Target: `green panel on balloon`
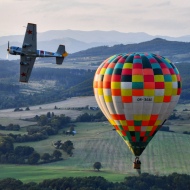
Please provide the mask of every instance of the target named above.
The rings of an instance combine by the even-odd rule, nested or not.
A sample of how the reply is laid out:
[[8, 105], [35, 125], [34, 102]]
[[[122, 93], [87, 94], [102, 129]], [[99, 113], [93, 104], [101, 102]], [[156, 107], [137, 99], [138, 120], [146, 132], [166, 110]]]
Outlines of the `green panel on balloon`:
[[139, 142], [140, 140], [140, 132], [136, 131], [135, 134], [136, 142]]
[[123, 136], [126, 141], [130, 141], [130, 140], [127, 136]]
[[121, 125], [118, 125], [118, 127], [121, 131], [125, 131], [124, 130]]
[[146, 131], [145, 136], [149, 136], [149, 135], [151, 131]]
[[143, 89], [144, 87], [144, 86], [143, 82], [132, 82], [132, 89]]
[[152, 136], [148, 137], [147, 139], [148, 143], [150, 140], [151, 142]]
[[138, 121], [134, 120], [134, 125], [137, 126], [141, 126], [142, 121]]
[[129, 131], [125, 131], [125, 133], [127, 136], [130, 142], [131, 141], [132, 141], [130, 132]]

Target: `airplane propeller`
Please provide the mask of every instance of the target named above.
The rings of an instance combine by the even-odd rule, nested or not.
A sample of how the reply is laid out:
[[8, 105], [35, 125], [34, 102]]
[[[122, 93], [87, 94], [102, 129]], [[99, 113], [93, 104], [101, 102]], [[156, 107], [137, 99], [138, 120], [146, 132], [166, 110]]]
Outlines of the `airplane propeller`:
[[6, 56], [7, 60], [9, 56], [9, 40], [8, 42], [8, 46], [7, 53], [7, 58]]

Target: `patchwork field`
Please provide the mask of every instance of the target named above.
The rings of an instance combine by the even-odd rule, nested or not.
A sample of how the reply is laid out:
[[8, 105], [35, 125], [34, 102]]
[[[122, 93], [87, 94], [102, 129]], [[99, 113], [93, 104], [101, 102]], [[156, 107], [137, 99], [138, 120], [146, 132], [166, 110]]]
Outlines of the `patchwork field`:
[[[49, 112], [54, 112], [55, 115], [65, 114], [66, 116], [70, 116], [71, 118], [75, 118], [81, 114], [83, 113], [83, 112], [75, 110], [65, 110], [65, 108], [74, 107], [84, 107], [87, 105], [94, 107], [92, 106], [98, 106], [94, 97], [95, 96], [91, 96], [87, 97], [83, 97], [71, 98], [64, 101], [57, 102], [48, 104], [44, 104], [30, 107], [30, 111], [25, 111], [25, 106], [23, 109], [24, 111], [14, 112], [14, 109], [10, 109], [0, 110], [0, 125], [1, 123], [1, 118], [3, 121], [3, 119], [7, 120], [7, 118], [10, 119], [22, 119], [34, 117], [36, 115], [48, 114], [46, 113]], [[61, 109], [54, 109], [55, 106], [59, 108]]]
[[[74, 144], [73, 156], [71, 157], [65, 153], [63, 153], [64, 160], [62, 161], [37, 166], [19, 165], [0, 165], [0, 170], [1, 172], [0, 179], [8, 177], [13, 177], [21, 180], [24, 182], [34, 181], [39, 182], [44, 179], [62, 177], [92, 176], [96, 175], [104, 177], [111, 181], [122, 181], [126, 175], [138, 175], [132, 167], [134, 156], [122, 139], [108, 122], [100, 122], [98, 123], [73, 123], [77, 126], [74, 127], [77, 133], [75, 136], [66, 136], [62, 134], [62, 130], [60, 130], [58, 135], [52, 136], [45, 140], [36, 142], [20, 143], [15, 143], [14, 146], [25, 145], [34, 147], [36, 151], [42, 154], [46, 152], [51, 154], [55, 150], [52, 145], [52, 141], [63, 140], [61, 141], [71, 140]], [[190, 111], [183, 111], [184, 108], [190, 110], [190, 104], [185, 105], [178, 105], [176, 108], [176, 116], [181, 115], [180, 119], [169, 120], [166, 126], [170, 126], [170, 130], [176, 131], [177, 133], [159, 131], [147, 147], [140, 158], [142, 163], [142, 172], [146, 172], [158, 175], [167, 175], [174, 172], [190, 174], [189, 158], [190, 154], [190, 135], [181, 134], [185, 131], [190, 131], [190, 116], [189, 118]], [[60, 111], [60, 113], [64, 113], [73, 114], [72, 116], [74, 119], [74, 112], [79, 115], [84, 111], [66, 110], [64, 109], [68, 107], [80, 107], [88, 105], [93, 106], [97, 106], [94, 97], [86, 97], [84, 98], [75, 98], [57, 103], [43, 105], [30, 107], [31, 111], [27, 112], [23, 111], [23, 117], [28, 117], [27, 113], [31, 112], [36, 113], [38, 109], [39, 113], [46, 113], [51, 110], [55, 113], [55, 111]], [[100, 172], [95, 172], [93, 169], [93, 164], [98, 161], [101, 162], [103, 167]], [[9, 117], [9, 120], [16, 120], [14, 113], [9, 110], [1, 110], [0, 114], [13, 113], [13, 115]], [[26, 129], [24, 127], [18, 132], [13, 132], [24, 134]], [[53, 109], [55, 105], [61, 108], [60, 110], [55, 110]], [[8, 133], [4, 131], [0, 131], [0, 133]], [[40, 106], [43, 108], [39, 110]]]
[[[130, 151], [125, 143], [117, 133], [116, 131], [101, 132], [100, 135], [104, 138], [94, 139], [89, 139], [79, 140], [73, 141], [75, 149], [74, 152], [74, 156], [70, 159], [50, 164], [46, 164], [46, 166], [55, 167], [65, 167], [67, 168], [87, 170], [91, 169], [94, 162], [98, 161], [102, 163], [104, 169], [112, 171], [119, 173], [126, 173], [135, 174], [135, 170], [131, 167], [134, 159], [134, 155]], [[190, 135], [186, 135], [182, 134], [166, 132], [158, 132], [154, 138], [147, 147], [140, 158], [142, 162], [142, 172], [146, 172], [154, 174], [158, 173], [162, 175], [167, 174], [174, 172], [190, 174], [189, 158], [190, 152], [189, 145], [190, 147]]]
[[125, 174], [118, 174], [108, 171], [102, 171], [98, 172], [94, 170], [85, 171], [81, 170], [68, 170], [63, 168], [51, 167], [35, 166], [19, 165], [0, 165], [0, 170], [1, 172], [0, 179], [3, 179], [8, 177], [18, 179], [25, 183], [33, 181], [34, 182], [40, 182], [46, 179], [50, 179], [66, 177], [82, 177], [97, 176], [101, 176], [108, 180], [108, 181], [117, 182], [123, 181], [125, 177], [129, 176]]

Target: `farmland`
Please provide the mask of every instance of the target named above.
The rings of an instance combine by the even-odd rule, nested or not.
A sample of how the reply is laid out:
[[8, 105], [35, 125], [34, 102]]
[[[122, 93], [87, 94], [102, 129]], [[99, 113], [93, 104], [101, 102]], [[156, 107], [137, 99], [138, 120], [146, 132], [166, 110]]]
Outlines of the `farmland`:
[[[96, 100], [95, 100], [94, 96], [91, 96], [87, 97], [83, 97], [71, 98], [64, 101], [47, 104], [44, 104], [30, 107], [30, 111], [25, 111], [25, 108], [21, 108], [24, 110], [22, 111], [14, 112], [14, 109], [10, 109], [0, 110], [0, 122], [1, 124], [1, 119], [7, 120], [7, 118], [11, 120], [17, 119], [22, 119], [34, 117], [36, 115], [48, 114], [46, 113], [49, 112], [54, 112], [55, 115], [65, 114], [66, 116], [70, 116], [71, 118], [75, 118], [79, 115], [83, 113], [83, 112], [75, 110], [69, 110], [70, 107], [85, 107], [86, 105], [93, 106], [97, 106]], [[58, 109], [54, 109], [55, 105]], [[67, 110], [64, 109], [67, 108]]]
[[[73, 156], [69, 157], [68, 153], [63, 153], [64, 160], [56, 162], [36, 166], [20, 165], [0, 165], [1, 172], [0, 179], [8, 177], [13, 177], [22, 180], [23, 182], [34, 181], [39, 182], [44, 179], [62, 177], [93, 176], [101, 176], [111, 181], [122, 181], [126, 175], [137, 175], [136, 171], [132, 168], [132, 163], [134, 159], [134, 155], [130, 151], [125, 143], [122, 139], [108, 122], [86, 122], [84, 123], [80, 122], [78, 123], [74, 123], [77, 134], [73, 136], [69, 136], [63, 135], [63, 130], [69, 130], [69, 124], [67, 128], [61, 129], [57, 135], [49, 136], [49, 138], [41, 141], [36, 142], [14, 143], [14, 146], [31, 146], [42, 155], [44, 153], [48, 153], [52, 154], [55, 149], [52, 145], [52, 141], [55, 142], [59, 140], [63, 142], [70, 139], [74, 145]], [[181, 104], [176, 107], [175, 115], [181, 115], [180, 119], [170, 120], [165, 124], [176, 133], [159, 131], [147, 147], [140, 158], [142, 162], [142, 172], [147, 172], [152, 174], [167, 175], [174, 172], [190, 174], [190, 166], [188, 165], [190, 152], [190, 135], [182, 134], [185, 131], [190, 131], [189, 124], [190, 104]], [[5, 110], [1, 110], [0, 113], [1, 121], [6, 120], [5, 115], [10, 114], [7, 122], [10, 121], [27, 122], [20, 119], [18, 113], [22, 114], [22, 118], [27, 118], [37, 114], [40, 115], [49, 111], [52, 111], [56, 114], [64, 113], [73, 118], [85, 112], [85, 110], [79, 111], [77, 110], [67, 109], [72, 107], [93, 106], [97, 106], [94, 97], [86, 97], [84, 98], [73, 98], [60, 102], [30, 107], [31, 111], [13, 112], [13, 109]], [[98, 161], [101, 162], [103, 167], [100, 172], [95, 172], [93, 169], [93, 164]], [[26, 132], [23, 122], [21, 130], [16, 132], [8, 131], [0, 131], [0, 133], [5, 133], [25, 134]], [[88, 113], [92, 113], [95, 111], [87, 110]], [[24, 124], [26, 125], [30, 125], [30, 121]], [[54, 109], [55, 104], [59, 109]], [[182, 110], [187, 109], [187, 111]], [[2, 117], [4, 113], [4, 118]]]

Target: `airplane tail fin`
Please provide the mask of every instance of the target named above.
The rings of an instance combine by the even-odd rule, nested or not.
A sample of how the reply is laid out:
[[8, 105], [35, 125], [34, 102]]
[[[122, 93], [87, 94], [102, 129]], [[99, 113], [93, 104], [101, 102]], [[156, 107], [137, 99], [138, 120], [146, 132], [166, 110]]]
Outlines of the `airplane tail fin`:
[[56, 64], [61, 65], [65, 57], [68, 55], [66, 51], [65, 50], [65, 46], [63, 45], [59, 45], [58, 49], [56, 53], [62, 55], [62, 57], [56, 57]]
[[65, 46], [63, 45], [59, 45], [59, 46], [56, 53], [61, 54], [61, 55], [65, 53]]

